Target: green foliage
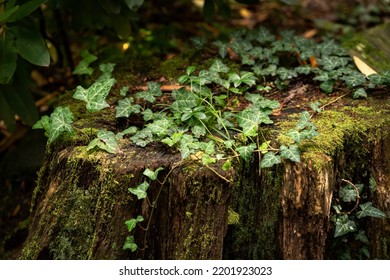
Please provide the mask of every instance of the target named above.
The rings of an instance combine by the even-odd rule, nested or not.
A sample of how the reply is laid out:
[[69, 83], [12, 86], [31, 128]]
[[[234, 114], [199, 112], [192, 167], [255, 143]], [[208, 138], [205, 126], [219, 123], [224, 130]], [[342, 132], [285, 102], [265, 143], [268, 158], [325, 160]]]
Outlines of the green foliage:
[[[313, 80], [318, 81], [321, 90], [327, 93], [332, 93], [335, 85], [342, 83], [351, 90], [353, 98], [363, 98], [367, 96], [365, 89], [371, 86], [390, 84], [386, 74], [380, 75], [375, 74], [367, 78], [357, 70], [350, 57], [348, 51], [340, 46], [334, 39], [326, 40], [318, 44], [312, 40], [295, 35], [291, 32], [281, 32], [281, 39], [275, 39], [277, 38], [262, 26], [258, 29], [250, 30], [241, 30], [233, 33], [227, 42], [217, 41], [212, 44], [218, 48], [219, 55], [223, 58], [225, 58], [229, 49], [235, 52], [241, 59], [241, 63], [250, 67], [253, 73], [257, 75], [254, 79], [259, 78], [263, 80], [273, 81], [278, 87], [282, 88], [288, 84], [291, 80], [301, 75], [308, 75], [313, 76]], [[236, 82], [233, 86], [237, 86], [241, 82], [241, 78], [238, 74], [234, 74], [230, 80]], [[312, 64], [314, 60], [316, 63]]]
[[78, 75], [87, 75], [91, 76], [93, 73], [93, 68], [89, 67], [89, 65], [93, 62], [97, 60], [97, 57], [94, 55], [90, 54], [88, 50], [83, 50], [80, 54], [83, 59], [80, 62], [76, 67], [73, 72], [73, 74]]
[[140, 184], [135, 188], [131, 188], [127, 189], [133, 194], [136, 195], [138, 199], [143, 199], [147, 197], [147, 193], [146, 192], [149, 187], [150, 186], [148, 182], [144, 181], [144, 182]]
[[48, 143], [52, 142], [56, 139], [64, 132], [73, 133], [74, 131], [72, 125], [74, 117], [72, 113], [68, 107], [57, 107], [54, 111], [49, 117], [45, 115], [35, 125], [34, 123], [33, 129], [45, 129], [45, 134], [48, 138]]
[[27, 124], [32, 125], [37, 119], [37, 112], [30, 93], [29, 92], [29, 84], [25, 82], [30, 79], [30, 73], [28, 73], [26, 61], [34, 65], [43, 66], [48, 66], [50, 62], [50, 56], [46, 44], [40, 31], [37, 18], [31, 15], [41, 4], [46, 2], [46, 0], [34, 0], [30, 1], [5, 1], [0, 3], [0, 106], [0, 119], [4, 120], [9, 130], [14, 130], [15, 115], [19, 115]]
[[[368, 201], [362, 203], [363, 198], [367, 200], [365, 193], [368, 188], [371, 192], [371, 186], [376, 185], [374, 178], [371, 176], [369, 186], [365, 186], [364, 184], [354, 184], [346, 180], [343, 180], [346, 184], [339, 189], [338, 195], [335, 199], [337, 204], [333, 204], [334, 213], [331, 218], [334, 223], [334, 247], [339, 255], [340, 258], [345, 258], [349, 259], [354, 258], [370, 258], [369, 247], [369, 241], [364, 230], [360, 229], [362, 224], [361, 219], [366, 217], [379, 218], [388, 218], [387, 215], [377, 208], [372, 205], [372, 202]], [[358, 248], [354, 252], [349, 249], [351, 248]]]
[[100, 130], [97, 134], [97, 138], [94, 139], [88, 144], [87, 149], [88, 151], [93, 149], [97, 147], [110, 153], [116, 153], [120, 151], [117, 141], [119, 137], [112, 132], [110, 131], [104, 130]]
[[73, 96], [73, 98], [81, 100], [86, 102], [86, 107], [89, 112], [95, 112], [105, 108], [109, 107], [109, 105], [106, 101], [106, 97], [107, 97], [111, 89], [116, 82], [115, 78], [111, 78], [111, 73], [113, 70], [114, 64], [103, 64], [99, 66], [103, 73], [96, 82], [91, 85], [87, 90], [81, 86], [77, 86], [76, 90]]

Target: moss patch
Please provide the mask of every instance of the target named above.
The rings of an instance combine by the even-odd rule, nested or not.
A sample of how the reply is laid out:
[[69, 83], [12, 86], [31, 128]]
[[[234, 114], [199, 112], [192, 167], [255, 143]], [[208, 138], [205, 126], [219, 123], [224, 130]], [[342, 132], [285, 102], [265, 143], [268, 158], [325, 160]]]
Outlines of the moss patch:
[[[326, 110], [314, 116], [312, 122], [316, 125], [319, 135], [312, 139], [303, 141], [300, 145], [303, 160], [311, 160], [316, 167], [320, 168], [334, 156], [340, 150], [344, 149], [346, 144], [353, 146], [358, 146], [356, 151], [364, 152], [368, 152], [367, 147], [361, 145], [367, 141], [367, 145], [379, 139], [382, 139], [388, 131], [384, 128], [390, 124], [390, 110], [381, 103], [368, 100], [361, 105], [361, 101], [354, 101], [352, 105], [346, 106], [339, 109], [334, 109]], [[299, 115], [292, 115], [290, 120], [279, 123], [278, 125], [281, 129], [281, 133], [278, 137], [278, 142], [285, 144], [291, 143], [291, 139], [284, 134], [295, 126]]]

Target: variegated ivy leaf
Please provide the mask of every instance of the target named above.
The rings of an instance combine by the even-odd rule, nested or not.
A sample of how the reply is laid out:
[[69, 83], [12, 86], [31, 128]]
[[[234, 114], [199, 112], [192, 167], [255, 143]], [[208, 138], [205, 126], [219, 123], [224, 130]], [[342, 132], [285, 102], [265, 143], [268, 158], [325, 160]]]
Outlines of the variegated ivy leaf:
[[291, 145], [288, 147], [284, 145], [283, 144], [280, 148], [280, 155], [281, 157], [286, 158], [294, 162], [300, 162], [300, 152], [297, 145]]
[[263, 156], [263, 157], [260, 163], [260, 167], [262, 168], [266, 168], [271, 167], [276, 164], [278, 164], [281, 162], [281, 158], [280, 156], [275, 154], [274, 152], [270, 151]]
[[169, 119], [165, 118], [165, 119], [156, 120], [153, 122], [146, 125], [152, 132], [154, 134], [159, 137], [163, 137], [167, 135], [169, 129], [172, 125], [172, 121]]
[[341, 79], [345, 81], [346, 85], [351, 88], [354, 87], [365, 84], [366, 82], [366, 78], [363, 74], [356, 71], [354, 71], [354, 72], [348, 75], [343, 76]]
[[365, 217], [385, 218], [387, 217], [387, 215], [377, 208], [373, 206], [371, 202], [367, 202], [359, 205], [361, 211], [358, 211], [356, 215], [359, 219]]
[[223, 73], [227, 73], [229, 72], [229, 68], [221, 61], [222, 60], [216, 59], [210, 67], [209, 70], [212, 72]]
[[343, 67], [347, 65], [349, 61], [349, 58], [345, 57], [333, 56], [325, 56], [318, 60], [319, 62], [325, 70], [330, 71], [331, 71], [339, 67]]
[[341, 198], [343, 202], [352, 202], [357, 200], [358, 194], [356, 190], [352, 185], [348, 184], [340, 189], [339, 193], [339, 197]]
[[244, 110], [240, 112], [237, 116], [238, 125], [242, 128], [243, 134], [245, 136], [250, 136], [248, 137], [256, 136], [258, 132], [258, 127], [261, 123], [270, 124], [272, 123], [272, 121], [267, 114], [266, 114], [259, 110], [249, 108]]
[[246, 146], [241, 146], [236, 149], [237, 151], [244, 160], [248, 162], [252, 156], [253, 153], [256, 148], [257, 147], [255, 143], [252, 143]]
[[45, 130], [45, 134], [48, 138], [48, 143], [52, 142], [56, 139], [64, 132], [73, 133], [74, 131], [72, 124], [74, 117], [72, 113], [68, 107], [57, 107], [54, 111], [50, 116], [43, 116], [35, 125], [34, 123], [33, 129], [41, 129], [41, 128]]
[[161, 88], [161, 84], [157, 82], [148, 82], [148, 91], [154, 96], [161, 96], [162, 94]]
[[141, 109], [141, 106], [137, 104], [132, 104], [134, 101], [135, 100], [131, 97], [120, 100], [119, 99], [118, 106], [116, 106], [116, 118], [123, 117], [128, 117], [133, 113], [140, 113]]
[[109, 107], [109, 105], [106, 101], [106, 98], [116, 81], [113, 77], [102, 81], [98, 81], [91, 85], [88, 89], [85, 89], [81, 86], [77, 86], [75, 94], [74, 92], [73, 98], [81, 100], [87, 102], [86, 107], [88, 111], [93, 112], [98, 111], [104, 108]]
[[343, 235], [356, 231], [357, 227], [354, 221], [349, 219], [348, 217], [349, 216], [345, 214], [338, 217], [337, 217], [336, 221], [336, 225], [334, 237], [342, 236]]
[[110, 153], [115, 153], [119, 151], [119, 146], [117, 142], [117, 137], [112, 131], [108, 131], [103, 129], [104, 130], [100, 130], [97, 134], [97, 138], [91, 141], [87, 147], [88, 151], [96, 147], [97, 147]]

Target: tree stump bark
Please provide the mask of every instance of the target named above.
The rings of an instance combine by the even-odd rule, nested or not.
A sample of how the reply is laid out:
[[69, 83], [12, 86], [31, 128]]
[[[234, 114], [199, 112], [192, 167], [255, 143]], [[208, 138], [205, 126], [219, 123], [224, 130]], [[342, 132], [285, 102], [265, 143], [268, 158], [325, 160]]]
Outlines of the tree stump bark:
[[[47, 148], [46, 161], [40, 172], [38, 183], [33, 200], [30, 231], [20, 258], [25, 259], [326, 259], [337, 257], [331, 245], [334, 233], [334, 224], [331, 220], [333, 204], [344, 179], [367, 184], [370, 178], [375, 178], [377, 190], [370, 195], [370, 201], [390, 218], [390, 105], [385, 96], [369, 97], [366, 101], [351, 101], [347, 106], [336, 104], [333, 108], [316, 115], [313, 120], [320, 135], [302, 144], [302, 163], [284, 162], [272, 168], [259, 169], [259, 159], [255, 155], [251, 162], [237, 165], [234, 172], [226, 173], [217, 165], [213, 167], [224, 179], [209, 169], [194, 162], [180, 163], [180, 155], [161, 144], [155, 144], [142, 148], [122, 142], [122, 153], [113, 155], [101, 151], [87, 153], [85, 143], [60, 141]], [[370, 241], [371, 258], [388, 259], [390, 255], [390, 219], [370, 219], [361, 225], [366, 232]], [[127, 191], [143, 181], [142, 171], [147, 167], [153, 170], [159, 167], [165, 167], [159, 175], [160, 182], [152, 181], [148, 192], [148, 200], [139, 200]], [[121, 249], [128, 234], [124, 221], [142, 215], [145, 220], [135, 230], [134, 237], [139, 249], [134, 252]], [[282, 141], [276, 135], [281, 135], [294, 120], [279, 122], [268, 130], [267, 135], [275, 142]]]

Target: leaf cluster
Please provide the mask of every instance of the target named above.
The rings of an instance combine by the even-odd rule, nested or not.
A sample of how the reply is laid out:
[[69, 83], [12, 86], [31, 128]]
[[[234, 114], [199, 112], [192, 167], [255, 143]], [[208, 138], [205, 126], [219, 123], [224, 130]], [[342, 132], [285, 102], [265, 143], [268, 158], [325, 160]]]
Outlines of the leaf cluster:
[[[360, 229], [361, 221], [362, 219], [367, 217], [378, 218], [388, 218], [387, 215], [377, 208], [373, 206], [372, 202], [367, 201], [367, 197], [364, 193], [368, 189], [372, 192], [376, 184], [374, 178], [370, 177], [370, 184], [368, 187], [363, 184], [354, 184], [348, 181], [342, 180], [347, 183], [339, 189], [338, 196], [335, 203], [332, 206], [335, 213], [331, 216], [335, 226], [334, 236], [336, 244], [340, 239], [345, 243], [350, 243], [358, 241], [360, 242], [358, 255], [363, 258], [370, 258], [369, 250], [368, 249], [369, 241], [364, 230]], [[350, 251], [345, 251], [349, 254], [343, 253], [343, 257], [347, 257], [350, 255]]]
[[288, 31], [281, 32], [280, 39], [263, 27], [260, 28], [252, 30], [241, 30], [233, 33], [227, 42], [215, 41], [213, 44], [218, 50], [220, 56], [224, 58], [228, 56], [228, 50], [233, 51], [241, 60], [242, 65], [247, 65], [257, 77], [266, 80], [271, 80], [281, 88], [287, 85], [289, 81], [301, 75], [308, 75], [313, 76], [313, 80], [318, 81], [321, 90], [327, 93], [332, 93], [336, 84], [343, 84], [352, 91], [353, 98], [367, 97], [366, 89], [378, 86], [390, 84], [390, 73], [386, 72], [381, 75], [375, 74], [368, 77], [359, 72], [353, 63], [347, 50], [339, 45], [334, 39], [326, 40], [318, 44], [313, 40], [296, 35], [292, 32]]

